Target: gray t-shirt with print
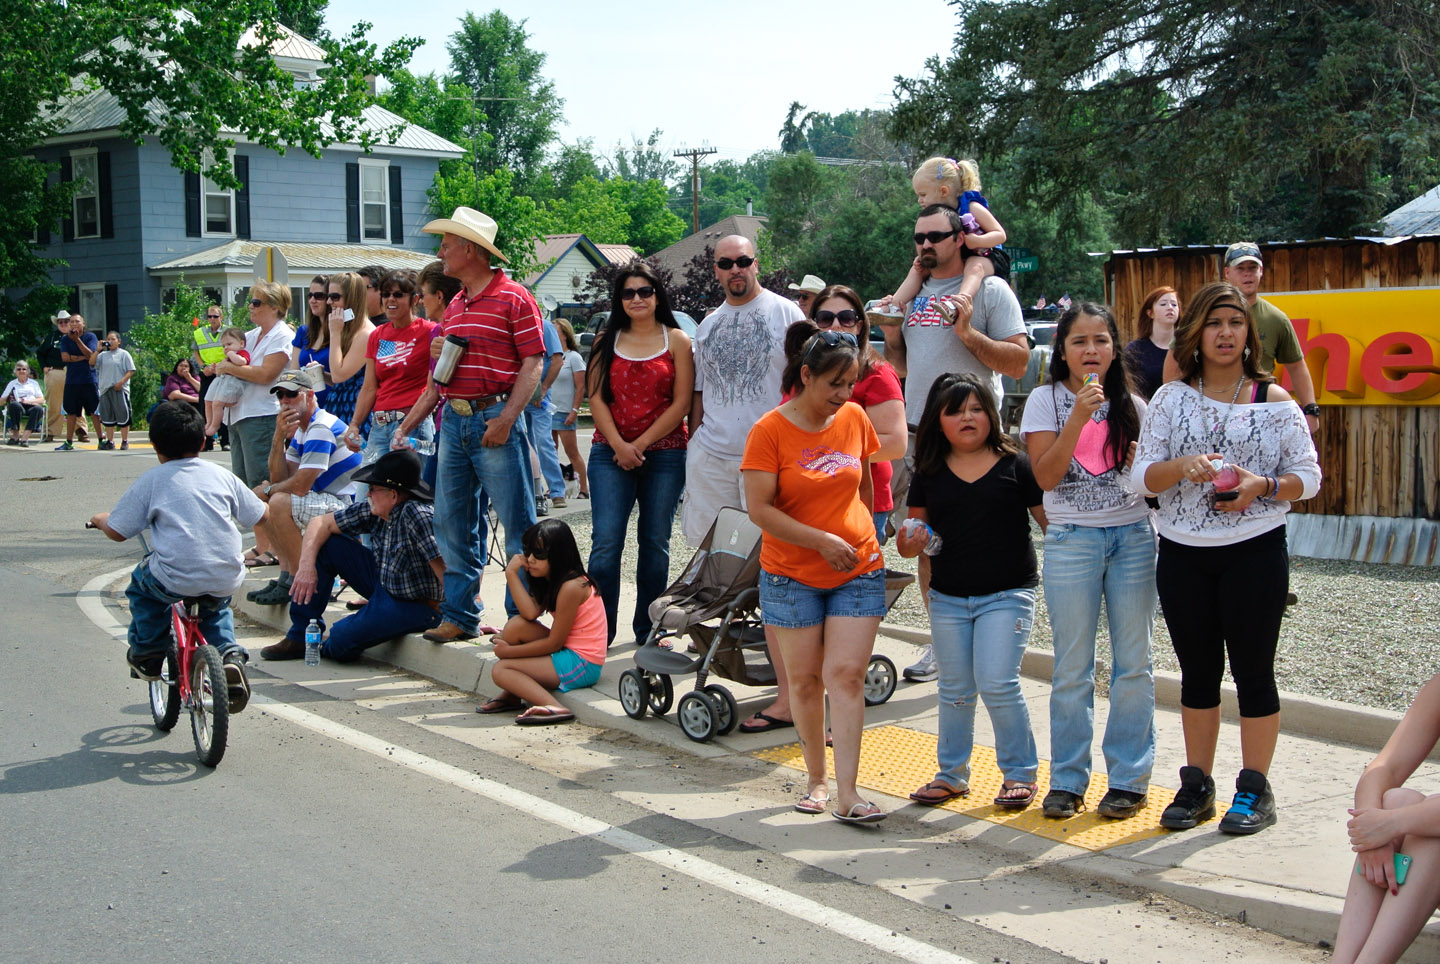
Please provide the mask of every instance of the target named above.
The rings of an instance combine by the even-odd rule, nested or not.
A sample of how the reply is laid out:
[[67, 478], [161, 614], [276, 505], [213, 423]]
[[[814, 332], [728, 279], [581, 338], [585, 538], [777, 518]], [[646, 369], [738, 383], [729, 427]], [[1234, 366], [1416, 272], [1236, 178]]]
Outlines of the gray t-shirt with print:
[[[957, 337], [950, 322], [935, 307], [936, 300], [959, 292], [963, 277], [927, 279], [909, 308], [902, 330], [906, 348], [907, 377], [905, 383], [906, 419], [910, 425], [918, 425], [930, 388], [936, 379], [948, 373], [971, 373], [990, 385], [996, 403], [1003, 397], [1002, 377], [976, 358]], [[1003, 341], [1025, 332], [1020, 304], [1006, 282], [989, 276], [983, 281], [970, 321], [971, 327], [995, 341]]]

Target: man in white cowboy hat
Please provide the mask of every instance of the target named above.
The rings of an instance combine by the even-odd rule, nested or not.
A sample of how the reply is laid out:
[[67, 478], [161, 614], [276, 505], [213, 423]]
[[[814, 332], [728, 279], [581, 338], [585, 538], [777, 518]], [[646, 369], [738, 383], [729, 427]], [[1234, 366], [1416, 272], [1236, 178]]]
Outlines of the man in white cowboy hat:
[[[448, 336], [458, 336], [468, 343], [448, 384], [438, 386], [433, 380], [392, 437], [392, 447], [404, 447], [407, 435], [442, 402], [446, 407], [441, 422], [437, 455], [436, 535], [446, 566], [441, 623], [424, 635], [435, 643], [473, 638], [479, 628], [481, 611], [476, 601], [486, 542], [486, 517], [479, 496], [495, 507], [505, 538], [507, 557], [522, 552], [521, 536], [536, 521], [533, 476], [522, 433], [511, 431], [539, 382], [543, 349], [541, 312], [530, 292], [492, 264], [507, 260], [495, 245], [496, 221], [469, 207], [458, 207], [451, 217], [427, 222], [422, 231], [443, 236], [438, 253], [446, 274], [464, 285], [445, 310], [431, 348], [437, 356]], [[506, 611], [516, 612], [507, 590]]]
[[807, 273], [799, 284], [791, 283], [787, 287], [796, 293], [795, 298], [796, 303], [808, 318], [815, 297], [826, 287], [825, 282], [817, 276]]
[[[63, 400], [66, 378], [66, 366], [62, 356], [65, 344], [69, 342], [70, 316], [68, 310], [62, 309], [50, 318], [55, 327], [41, 344], [38, 354], [43, 373], [47, 407], [46, 420], [42, 441], [48, 442], [65, 432], [65, 414]], [[78, 439], [84, 443], [89, 438], [82, 423], [77, 426]]]

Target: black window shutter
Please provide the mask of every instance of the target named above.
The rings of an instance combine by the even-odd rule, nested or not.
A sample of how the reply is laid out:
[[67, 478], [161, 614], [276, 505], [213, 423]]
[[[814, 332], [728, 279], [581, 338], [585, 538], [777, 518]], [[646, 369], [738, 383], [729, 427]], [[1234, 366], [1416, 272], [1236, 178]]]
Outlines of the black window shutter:
[[199, 174], [195, 172], [183, 172], [184, 182], [186, 233], [186, 237], [202, 237], [202, 228], [201, 180]]
[[401, 168], [392, 164], [389, 168], [389, 198], [391, 238], [393, 244], [404, 244], [403, 206], [401, 200]]
[[48, 246], [51, 242], [50, 229], [46, 226], [37, 226], [36, 235], [36, 242], [37, 246]]
[[361, 239], [360, 204], [360, 172], [358, 163], [346, 163], [346, 204], [347, 240], [352, 243], [359, 243]]
[[120, 330], [118, 306], [118, 284], [105, 284], [106, 330]]
[[78, 289], [71, 288], [68, 303], [68, 309], [72, 314], [79, 313], [80, 307]]
[[251, 239], [248, 156], [236, 155], [233, 160], [235, 175], [241, 183], [241, 187], [235, 191], [235, 211], [236, 223], [235, 228], [237, 237], [243, 239]]
[[[61, 179], [62, 185], [73, 181], [73, 167], [71, 157], [67, 155], [61, 157]], [[68, 242], [74, 240], [74, 226], [72, 218], [68, 216], [62, 219], [62, 240]], [[73, 201], [69, 210], [73, 215]], [[78, 301], [74, 310], [78, 310]]]
[[111, 186], [111, 156], [109, 151], [102, 151], [97, 153], [98, 192], [100, 227], [100, 237], [105, 238], [114, 238], [113, 209], [113, 196]]

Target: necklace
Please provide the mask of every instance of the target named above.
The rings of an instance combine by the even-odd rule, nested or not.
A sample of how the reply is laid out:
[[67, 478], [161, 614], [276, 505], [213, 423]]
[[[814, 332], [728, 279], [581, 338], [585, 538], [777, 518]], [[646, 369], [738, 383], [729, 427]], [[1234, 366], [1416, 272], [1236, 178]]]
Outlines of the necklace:
[[[1234, 393], [1228, 407], [1222, 416], [1217, 416], [1212, 423], [1207, 420], [1208, 436], [1212, 450], [1219, 451], [1219, 442], [1223, 440], [1223, 429], [1228, 422], [1235, 406], [1242, 388], [1247, 377], [1243, 374], [1236, 384]], [[1198, 377], [1198, 386], [1202, 399], [1205, 398], [1203, 374]]]

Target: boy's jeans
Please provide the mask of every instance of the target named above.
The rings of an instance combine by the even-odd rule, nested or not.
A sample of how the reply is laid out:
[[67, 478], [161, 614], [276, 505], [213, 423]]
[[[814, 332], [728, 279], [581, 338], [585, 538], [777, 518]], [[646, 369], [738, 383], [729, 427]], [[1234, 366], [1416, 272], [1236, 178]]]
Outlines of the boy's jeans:
[[[149, 571], [147, 560], [142, 560], [134, 569], [126, 594], [131, 613], [128, 640], [131, 655], [137, 662], [146, 658], [168, 653], [172, 644], [170, 606], [183, 598], [172, 593], [157, 581]], [[229, 596], [222, 597], [200, 596], [199, 621], [202, 634], [223, 656], [231, 651], [245, 652], [235, 641], [233, 616]]]

